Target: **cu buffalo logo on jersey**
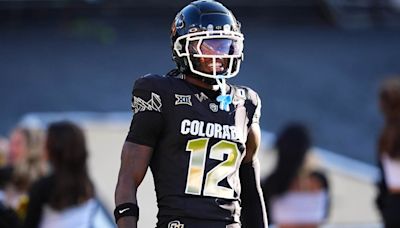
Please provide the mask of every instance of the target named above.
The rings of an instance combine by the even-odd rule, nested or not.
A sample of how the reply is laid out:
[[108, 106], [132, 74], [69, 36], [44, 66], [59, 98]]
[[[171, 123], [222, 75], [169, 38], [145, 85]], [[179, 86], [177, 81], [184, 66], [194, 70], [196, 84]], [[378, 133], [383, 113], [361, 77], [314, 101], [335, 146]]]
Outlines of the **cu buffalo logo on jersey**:
[[218, 105], [214, 103], [210, 103], [209, 106], [210, 110], [213, 112], [218, 112]]
[[184, 228], [184, 224], [181, 224], [180, 221], [176, 220], [174, 221], [172, 221], [168, 223], [168, 228]]

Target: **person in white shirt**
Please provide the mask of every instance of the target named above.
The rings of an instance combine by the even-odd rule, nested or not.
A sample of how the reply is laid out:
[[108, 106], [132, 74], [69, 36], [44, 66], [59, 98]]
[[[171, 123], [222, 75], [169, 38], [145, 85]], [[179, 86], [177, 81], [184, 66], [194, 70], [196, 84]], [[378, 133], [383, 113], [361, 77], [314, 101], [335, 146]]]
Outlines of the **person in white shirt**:
[[87, 166], [88, 152], [83, 131], [73, 123], [64, 121], [52, 123], [48, 128], [46, 146], [47, 154], [52, 170], [51, 174], [38, 180], [33, 185], [29, 194], [29, 202], [24, 227], [29, 228], [50, 228], [54, 227], [61, 228], [70, 228], [111, 227], [104, 225], [95, 225], [95, 220], [99, 212], [103, 212], [101, 205], [95, 196], [95, 189], [89, 176]]
[[278, 160], [275, 168], [270, 175], [262, 183], [264, 198], [268, 207], [268, 220], [271, 224], [275, 224], [279, 228], [315, 228], [324, 222], [327, 217], [330, 202], [328, 181], [324, 173], [316, 169], [312, 164], [309, 153], [311, 146], [311, 141], [308, 130], [306, 127], [298, 123], [293, 123], [286, 126], [277, 138], [276, 147], [278, 154]]
[[385, 123], [380, 135], [378, 143], [378, 164], [381, 170], [381, 181], [378, 183], [379, 191], [377, 199], [377, 206], [380, 211], [386, 228], [395, 228], [400, 227], [400, 218], [398, 214], [400, 210], [400, 76], [386, 79], [382, 84], [379, 94], [379, 103], [384, 119]]

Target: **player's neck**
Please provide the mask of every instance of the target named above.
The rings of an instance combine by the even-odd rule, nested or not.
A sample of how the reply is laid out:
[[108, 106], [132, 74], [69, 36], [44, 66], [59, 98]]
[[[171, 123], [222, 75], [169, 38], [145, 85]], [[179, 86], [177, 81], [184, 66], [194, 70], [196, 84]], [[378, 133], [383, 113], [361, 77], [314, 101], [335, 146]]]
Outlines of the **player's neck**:
[[196, 86], [210, 90], [216, 91], [214, 90], [216, 90], [213, 85], [211, 85], [197, 78], [190, 75], [185, 75], [184, 79], [188, 82]]

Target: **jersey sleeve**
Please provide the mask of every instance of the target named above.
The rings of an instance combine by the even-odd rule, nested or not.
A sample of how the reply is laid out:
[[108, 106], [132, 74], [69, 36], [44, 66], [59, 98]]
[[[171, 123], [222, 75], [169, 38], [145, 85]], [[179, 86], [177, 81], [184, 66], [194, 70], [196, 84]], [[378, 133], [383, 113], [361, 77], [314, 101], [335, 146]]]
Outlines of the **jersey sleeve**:
[[140, 78], [136, 81], [132, 93], [132, 106], [133, 116], [130, 127], [128, 135], [126, 141], [148, 146], [155, 148], [160, 135], [163, 128], [162, 103], [161, 94], [159, 90], [156, 85], [157, 78], [149, 76]]

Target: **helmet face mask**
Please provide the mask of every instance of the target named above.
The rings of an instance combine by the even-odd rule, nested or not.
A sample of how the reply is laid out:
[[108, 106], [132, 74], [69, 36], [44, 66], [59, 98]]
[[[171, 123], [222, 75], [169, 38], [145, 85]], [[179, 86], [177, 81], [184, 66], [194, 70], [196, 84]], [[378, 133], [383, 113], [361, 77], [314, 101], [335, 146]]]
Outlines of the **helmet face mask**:
[[[200, 32], [194, 32], [180, 37], [175, 41], [174, 50], [179, 58], [186, 58], [190, 71], [195, 74], [209, 78], [230, 78], [236, 76], [239, 72], [241, 60], [243, 59], [243, 36], [241, 33], [229, 31], [226, 32], [222, 31], [204, 31]], [[180, 45], [184, 42], [184, 46]]]
[[235, 18], [231, 12], [220, 3], [212, 0], [202, 0], [193, 2], [181, 10], [176, 17], [172, 25], [171, 33], [171, 37], [173, 53], [173, 58], [181, 72], [185, 74], [193, 74], [204, 78], [215, 79], [225, 79], [233, 77], [237, 75], [239, 71], [241, 62], [243, 59], [243, 43], [244, 39], [243, 35], [240, 31], [240, 24]]

